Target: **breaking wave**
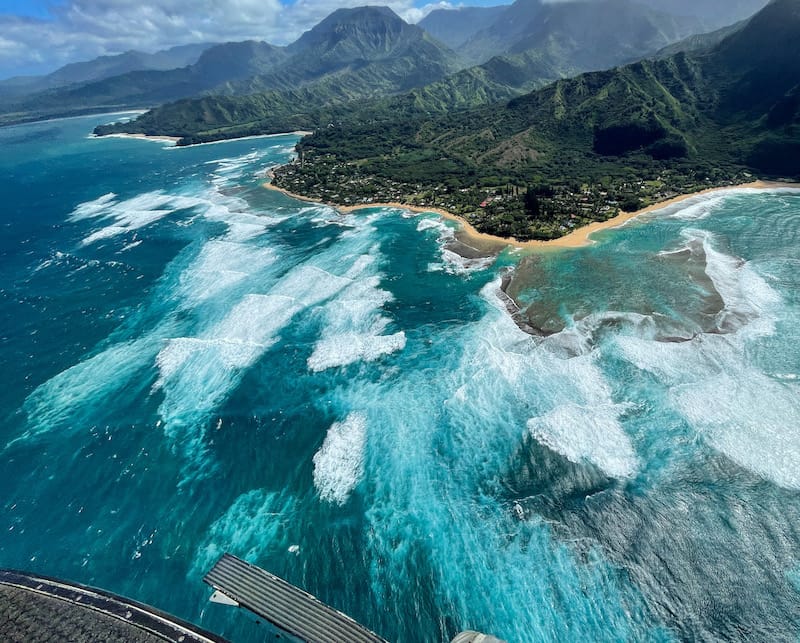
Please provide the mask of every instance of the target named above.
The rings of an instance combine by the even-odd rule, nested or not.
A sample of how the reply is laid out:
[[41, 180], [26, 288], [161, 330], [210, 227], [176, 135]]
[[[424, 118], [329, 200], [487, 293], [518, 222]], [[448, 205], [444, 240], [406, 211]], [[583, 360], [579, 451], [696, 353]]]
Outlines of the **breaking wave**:
[[313, 457], [314, 469], [313, 476], [314, 484], [323, 500], [341, 505], [347, 501], [350, 495], [364, 475], [364, 459], [367, 437], [367, 419], [364, 414], [355, 412], [348, 415], [344, 421], [334, 423], [330, 428], [320, 449]]

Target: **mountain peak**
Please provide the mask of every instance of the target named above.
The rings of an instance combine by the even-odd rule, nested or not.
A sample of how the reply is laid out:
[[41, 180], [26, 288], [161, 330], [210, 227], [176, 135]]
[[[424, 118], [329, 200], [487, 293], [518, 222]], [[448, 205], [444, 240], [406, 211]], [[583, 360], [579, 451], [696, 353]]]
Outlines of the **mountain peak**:
[[314, 41], [316, 36], [327, 34], [351, 27], [373, 28], [390, 25], [397, 29], [408, 26], [393, 10], [385, 6], [374, 6], [368, 5], [359, 7], [337, 9], [307, 32], [303, 34], [293, 46], [306, 40]]
[[287, 48], [290, 53], [295, 54], [309, 50], [317, 50], [320, 56], [328, 56], [336, 50], [347, 49], [349, 57], [359, 50], [366, 59], [371, 59], [375, 52], [389, 53], [401, 43], [422, 38], [424, 33], [420, 28], [407, 23], [388, 7], [382, 6], [361, 6], [363, 7], [337, 9]]
[[324, 26], [326, 24], [357, 21], [364, 18], [375, 18], [381, 16], [385, 18], [402, 21], [402, 20], [392, 9], [387, 6], [371, 5], [364, 5], [364, 6], [348, 8], [339, 8], [330, 14], [318, 24], [315, 28]]

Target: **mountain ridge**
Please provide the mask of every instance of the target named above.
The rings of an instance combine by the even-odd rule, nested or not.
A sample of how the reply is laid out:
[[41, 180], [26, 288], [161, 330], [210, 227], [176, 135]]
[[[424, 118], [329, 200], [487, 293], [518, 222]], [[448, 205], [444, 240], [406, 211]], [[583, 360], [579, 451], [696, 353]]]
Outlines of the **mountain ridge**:
[[[507, 102], [448, 114], [404, 113], [396, 104], [382, 113], [362, 114], [318, 130], [297, 145], [303, 160], [276, 171], [277, 186], [315, 199], [350, 204], [361, 202], [371, 194], [388, 192], [391, 199], [422, 205], [445, 207], [463, 215], [481, 231], [519, 238], [554, 238], [569, 229], [576, 212], [592, 212], [588, 220], [604, 219], [614, 213], [608, 197], [632, 210], [658, 197], [744, 181], [754, 173], [773, 178], [800, 177], [800, 58], [791, 55], [800, 37], [800, 1], [775, 0], [736, 31], [706, 51], [654, 59], [562, 80]], [[549, 215], [545, 218], [534, 216], [520, 195], [531, 189]], [[757, 56], [746, 58], [746, 51], [755, 46], [761, 47]]]
[[[233, 100], [198, 99], [194, 106], [190, 102], [162, 105], [154, 115], [146, 115], [127, 126], [140, 132], [158, 133], [184, 137], [186, 142], [214, 140], [225, 133], [233, 135], [280, 131], [281, 127], [302, 130], [322, 123], [313, 119], [314, 110], [327, 107], [354, 98], [371, 98], [411, 90], [416, 107], [421, 110], [438, 111], [468, 108], [514, 97], [560, 78], [574, 75], [600, 64], [610, 66], [626, 62], [640, 46], [644, 52], [654, 52], [671, 38], [677, 38], [680, 32], [674, 30], [669, 38], [652, 20], [665, 21], [674, 26], [674, 19], [623, 0], [602, 0], [592, 9], [586, 1], [559, 7], [546, 5], [539, 0], [519, 0], [501, 12], [505, 19], [527, 28], [523, 21], [512, 18], [535, 9], [555, 18], [559, 31], [539, 34], [537, 42], [546, 46], [492, 58], [481, 65], [448, 73], [459, 66], [457, 60], [438, 54], [434, 39], [416, 37], [418, 53], [432, 50], [425, 57], [442, 61], [404, 83], [401, 78], [380, 76], [370, 81], [365, 80], [365, 72], [330, 77], [305, 91], [303, 103], [294, 102], [297, 97], [296, 90], [307, 87], [307, 79], [302, 77], [303, 63], [291, 63], [292, 74], [278, 73], [254, 77], [225, 89], [227, 94], [249, 94]], [[583, 30], [588, 31], [597, 22], [596, 15], [610, 7], [624, 14], [631, 10], [634, 16], [628, 21], [639, 26], [640, 30], [628, 29], [632, 36], [619, 37], [619, 24], [629, 24], [612, 16], [601, 23], [601, 28], [593, 29], [596, 43], [613, 43], [601, 60], [595, 50], [582, 47], [573, 37], [568, 43], [568, 50], [557, 42], [564, 32], [563, 21], [577, 10], [583, 17]], [[327, 40], [338, 18], [335, 13], [291, 46], [304, 51]], [[239, 123], [231, 122], [231, 115], [246, 112], [248, 120]], [[416, 34], [420, 27], [407, 25], [404, 30]], [[209, 114], [220, 114], [221, 121], [209, 120]], [[250, 95], [264, 92], [270, 95], [260, 99]], [[115, 131], [107, 128], [99, 128], [98, 133]], [[373, 92], [370, 86], [387, 88]], [[259, 103], [265, 110], [257, 115]], [[388, 10], [375, 13], [385, 17]]]
[[11, 98], [33, 93], [50, 90], [71, 85], [94, 82], [133, 71], [165, 71], [187, 66], [196, 63], [204, 52], [216, 44], [204, 43], [177, 46], [151, 53], [132, 50], [120, 54], [103, 56], [87, 61], [67, 64], [45, 75], [14, 77], [0, 81], [0, 100], [7, 101]]
[[134, 107], [147, 107], [195, 96], [250, 94], [260, 92], [293, 92], [310, 84], [319, 83], [317, 90], [309, 95], [325, 98], [323, 88], [331, 88], [327, 102], [398, 93], [443, 78], [460, 67], [456, 55], [417, 26], [407, 24], [389, 8], [367, 6], [337, 10], [287, 47], [277, 47], [264, 42], [250, 41], [218, 45], [206, 50], [195, 64], [184, 68], [165, 71], [136, 71], [87, 84], [40, 93], [16, 105], [20, 112], [46, 114], [58, 109], [104, 106], [108, 111]]

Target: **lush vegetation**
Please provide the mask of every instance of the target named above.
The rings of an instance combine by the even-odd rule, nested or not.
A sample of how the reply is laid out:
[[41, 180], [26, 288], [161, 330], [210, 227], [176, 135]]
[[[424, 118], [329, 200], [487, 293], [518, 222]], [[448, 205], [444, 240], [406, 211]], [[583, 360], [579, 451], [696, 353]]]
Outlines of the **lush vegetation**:
[[[454, 53], [439, 46], [420, 30], [375, 7], [336, 12], [285, 50], [288, 57], [274, 70], [223, 85], [214, 96], [165, 105], [128, 127], [128, 131], [182, 136], [188, 144], [226, 137], [329, 125], [331, 121], [346, 118], [348, 109], [363, 109], [363, 102], [413, 90], [404, 104], [420, 112], [446, 112], [486, 105], [518, 96], [558, 79], [594, 69], [609, 67], [649, 54], [699, 27], [696, 22], [664, 14], [627, 0], [551, 4], [527, 0], [519, 0], [511, 6], [487, 9], [439, 11], [431, 15], [432, 30], [451, 43], [466, 37], [464, 45], [481, 64], [449, 74], [460, 64]], [[370, 111], [380, 111], [396, 104], [378, 101]], [[333, 120], [330, 108], [349, 104]], [[497, 46], [485, 47], [479, 43], [494, 42]], [[99, 134], [121, 129], [103, 128]]]
[[463, 215], [482, 231], [523, 239], [559, 237], [575, 226], [668, 197], [709, 187], [740, 182], [756, 174], [780, 178], [800, 175], [800, 88], [800, 59], [791, 52], [800, 35], [800, 8], [795, 0], [776, 0], [746, 25], [708, 51], [691, 56], [683, 54], [560, 81], [507, 103], [443, 114], [431, 114], [416, 107], [415, 95], [376, 103], [337, 117], [298, 144], [298, 160], [276, 172], [275, 184], [302, 194], [335, 203], [352, 204], [388, 199], [446, 208]]
[[[206, 96], [227, 97], [244, 95], [241, 109], [246, 117], [233, 123], [226, 117], [237, 110], [227, 101], [218, 121], [212, 121], [215, 111], [206, 111], [207, 102], [202, 97], [195, 103], [180, 102], [179, 111], [186, 112], [193, 106], [194, 111], [187, 120], [203, 124], [189, 129], [184, 121], [180, 132], [200, 136], [204, 131], [218, 130], [233, 125], [244, 131], [260, 120], [264, 131], [273, 131], [286, 115], [293, 115], [299, 109], [315, 109], [338, 102], [390, 95], [442, 79], [460, 68], [457, 56], [418, 27], [406, 23], [385, 6], [337, 10], [289, 46], [278, 47], [262, 42], [249, 41], [219, 45], [206, 50], [193, 65], [164, 71], [140, 70], [57, 88], [12, 100], [3, 109], [19, 118], [26, 114], [45, 116], [54, 112], [102, 107], [109, 110], [125, 107], [148, 107], [190, 97]], [[252, 118], [252, 109], [259, 100], [250, 95], [263, 92], [269, 95], [260, 101], [263, 110], [257, 118]], [[270, 106], [283, 99], [287, 107], [278, 113], [273, 124]], [[172, 130], [174, 123], [162, 114], [154, 121]], [[173, 105], [166, 112], [175, 114]]]

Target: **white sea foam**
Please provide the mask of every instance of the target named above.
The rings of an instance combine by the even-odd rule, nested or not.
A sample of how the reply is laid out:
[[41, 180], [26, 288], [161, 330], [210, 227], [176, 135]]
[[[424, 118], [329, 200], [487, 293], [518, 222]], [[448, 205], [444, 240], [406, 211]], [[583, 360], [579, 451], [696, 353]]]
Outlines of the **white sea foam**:
[[143, 241], [140, 239], [131, 242], [122, 247], [119, 252], [124, 252], [132, 249], [141, 245]]
[[[639, 469], [638, 458], [632, 441], [624, 429], [621, 419], [626, 407], [615, 402], [610, 386], [603, 372], [595, 362], [597, 355], [592, 351], [563, 351], [555, 342], [589, 343], [589, 339], [577, 328], [567, 330], [543, 341], [535, 339], [520, 330], [506, 312], [504, 303], [496, 296], [502, 282], [498, 279], [482, 289], [482, 295], [496, 310], [481, 321], [475, 332], [478, 343], [471, 346], [469, 353], [454, 376], [464, 381], [451, 400], [460, 407], [482, 409], [515, 408], [528, 410], [527, 429], [534, 438], [571, 461], [592, 463], [611, 477], [626, 478], [634, 476]], [[509, 410], [509, 416], [501, 415], [496, 421], [515, 425]]]
[[79, 204], [74, 210], [71, 216], [72, 220], [80, 220], [100, 216], [104, 211], [110, 205], [116, 202], [117, 195], [114, 193], [107, 193], [94, 200]]
[[421, 218], [417, 226], [417, 231], [422, 232], [428, 230], [435, 230], [442, 236], [453, 238], [454, 236], [454, 232], [452, 228], [446, 224], [439, 218], [425, 217], [426, 218]]
[[81, 204], [74, 209], [69, 218], [73, 222], [99, 218], [110, 223], [86, 237], [82, 243], [86, 245], [145, 227], [177, 211], [196, 207], [205, 204], [202, 198], [166, 194], [160, 190], [142, 194], [127, 200], [117, 201], [114, 194], [110, 193], [92, 201]]
[[716, 250], [713, 244], [713, 236], [709, 233], [702, 233], [703, 245], [706, 255], [706, 273], [725, 304], [725, 308], [718, 317], [718, 323], [721, 329], [734, 329], [740, 325], [742, 320], [750, 323], [750, 332], [768, 334], [774, 331], [774, 319], [767, 313], [780, 302], [780, 296], [745, 262]]
[[260, 274], [263, 270], [275, 263], [277, 256], [272, 249], [249, 244], [237, 243], [225, 240], [215, 239], [206, 243], [192, 265], [180, 275], [178, 289], [179, 296], [193, 303], [208, 300], [233, 285], [251, 276]]
[[[391, 293], [379, 288], [380, 277], [376, 275], [353, 282], [336, 299], [325, 307], [326, 322], [324, 331], [308, 360], [308, 366], [313, 371], [320, 371], [328, 368], [347, 365], [359, 361], [374, 361], [385, 355], [401, 350], [405, 347], [406, 337], [402, 331], [387, 335], [382, 334], [390, 321], [379, 314], [381, 307], [392, 299]], [[356, 260], [348, 274], [361, 274], [373, 261]]]
[[376, 262], [376, 257], [378, 250], [377, 246], [371, 249], [371, 254], [365, 254], [357, 256], [351, 267], [347, 271], [344, 276], [349, 279], [356, 279], [362, 275], [368, 267], [373, 266]]
[[[78, 363], [48, 380], [36, 388], [24, 402], [23, 408], [28, 418], [28, 435], [36, 435], [52, 430], [64, 430], [81, 429], [101, 421], [106, 408], [114, 408], [115, 404], [124, 405], [134, 391], [141, 389], [141, 383], [147, 381], [146, 370], [157, 348], [150, 338], [146, 337], [138, 340], [118, 343]], [[99, 399], [105, 403], [99, 408], [94, 405]]]
[[745, 368], [732, 375], [726, 373], [712, 376], [700, 381], [677, 387], [672, 391], [672, 397], [677, 408], [691, 425], [703, 435], [709, 444], [745, 468], [786, 488], [800, 489], [800, 386], [787, 382], [776, 382], [754, 369]]
[[141, 194], [130, 199], [119, 201], [116, 194], [110, 193], [76, 207], [69, 217], [70, 221], [77, 222], [94, 219], [101, 220], [107, 224], [86, 237], [82, 242], [86, 245], [140, 229], [182, 210], [193, 209], [206, 219], [223, 223], [228, 227], [227, 239], [244, 242], [263, 234], [264, 230], [287, 217], [263, 216], [249, 211], [249, 206], [244, 200], [211, 190], [193, 196], [169, 194], [159, 190]]
[[[359, 276], [373, 264], [373, 259], [362, 257], [363, 251], [372, 249], [371, 230], [364, 226], [359, 233], [318, 254], [279, 277], [274, 253], [251, 242], [233, 242], [226, 239], [208, 242], [196, 260], [182, 275], [181, 300], [190, 303], [218, 296], [220, 287], [231, 286], [229, 311], [224, 317], [197, 329], [194, 336], [176, 337], [164, 343], [156, 361], [160, 376], [155, 386], [165, 394], [160, 409], [167, 435], [193, 448], [201, 448], [204, 421], [237, 387], [245, 371], [255, 364], [278, 340], [280, 333], [300, 311], [335, 301], [338, 294], [360, 282], [336, 273]], [[248, 286], [265, 290], [266, 294], [241, 294]]]
[[331, 426], [321, 447], [313, 458], [314, 467], [313, 480], [322, 500], [343, 505], [364, 475], [364, 461], [367, 436], [367, 419], [364, 414], [355, 412], [349, 414], [343, 422], [336, 422]]
[[163, 420], [165, 434], [176, 444], [180, 444], [185, 455], [195, 460], [202, 455], [204, 448], [204, 422], [238, 385], [245, 371], [255, 363], [277, 340], [277, 335], [289, 322], [299, 308], [292, 300], [276, 295], [249, 295], [236, 304], [225, 318], [198, 337], [175, 338], [166, 342], [155, 360], [160, 376], [155, 386], [163, 392], [164, 397], [158, 411]]
[[536, 440], [575, 463], [590, 462], [612, 477], [621, 478], [631, 477], [637, 470], [637, 459], [631, 443], [619, 421], [620, 407], [615, 405], [594, 406], [590, 407], [567, 404], [557, 407], [544, 416], [528, 420], [528, 429]]
[[[170, 339], [158, 354], [156, 361], [161, 376], [156, 387], [168, 387], [175, 376], [184, 371], [183, 376], [192, 382], [191, 388], [204, 394], [202, 399], [208, 399], [209, 395], [218, 398], [230, 385], [231, 371], [248, 367], [277, 340], [276, 334], [286, 326], [300, 307], [290, 298], [277, 295], [248, 295], [235, 305], [225, 318], [200, 337]], [[193, 361], [191, 370], [182, 368], [196, 357], [201, 358]], [[192, 404], [192, 400], [187, 398], [186, 403]], [[214, 389], [219, 389], [214, 396]]]
[[711, 215], [723, 205], [727, 194], [719, 193], [711, 196], [703, 195], [691, 198], [673, 206], [667, 207], [675, 211], [667, 215], [673, 218], [688, 221], [694, 221], [704, 219]]
[[294, 299], [306, 307], [312, 306], [332, 297], [352, 283], [350, 279], [338, 276], [314, 265], [301, 265], [293, 270], [271, 291], [275, 294], [279, 294]]
[[[380, 563], [372, 567], [372, 581], [377, 595], [387, 591], [387, 576], [395, 583], [415, 583], [413, 548], [422, 541], [434, 562], [434, 582], [445, 591], [444, 599], [465, 613], [484, 608], [506, 623], [505, 636], [510, 640], [537, 640], [543, 631], [568, 640], [565, 624], [547, 611], [504, 609], [487, 589], [501, 584], [515, 589], [514, 605], [550, 604], [565, 587], [584, 587], [586, 566], [574, 562], [574, 549], [553, 543], [551, 528], [529, 511], [520, 522], [507, 500], [509, 467], [518, 461], [528, 434], [527, 422], [539, 420], [540, 437], [582, 462], [593, 461], [618, 477], [635, 474], [637, 463], [630, 438], [621, 427], [623, 407], [615, 405], [603, 373], [594, 363], [595, 356], [562, 359], [516, 326], [495, 294], [501, 284], [499, 279], [482, 291], [491, 307], [480, 320], [429, 335], [431, 355], [420, 357], [424, 367], [401, 371], [378, 383], [348, 382], [347, 408], [371, 408], [364, 478], [369, 499], [367, 538]], [[539, 581], [529, 573], [531, 559], [556, 568], [559, 586]], [[609, 427], [588, 425], [594, 407], [607, 414]], [[594, 621], [595, 602], [588, 599], [580, 611]], [[597, 574], [600, 568], [593, 563], [590, 576]], [[592, 632], [592, 625], [586, 624], [581, 631]], [[617, 631], [611, 638], [625, 638]]]
[[427, 268], [428, 272], [445, 272], [456, 275], [462, 275], [477, 271], [484, 270], [492, 265], [497, 257], [491, 256], [487, 257], [467, 258], [449, 249], [447, 245], [455, 241], [455, 230], [439, 218], [426, 217], [421, 219], [417, 226], [417, 231], [422, 232], [430, 230], [438, 233], [437, 240], [439, 244], [442, 261], [429, 263]]
[[442, 248], [441, 253], [443, 261], [443, 269], [450, 274], [467, 274], [473, 272], [484, 270], [492, 266], [495, 260], [494, 256], [485, 257], [469, 258], [463, 256], [446, 248]]
[[339, 335], [322, 339], [315, 346], [312, 354], [308, 360], [308, 366], [313, 371], [321, 371], [329, 368], [348, 365], [358, 361], [374, 361], [386, 355], [402, 350], [406, 344], [406, 335], [401, 331], [390, 335], [371, 334], [366, 336], [358, 333], [343, 333]]
[[221, 187], [237, 183], [245, 174], [250, 166], [259, 162], [267, 152], [264, 150], [258, 150], [236, 157], [222, 158], [206, 162], [205, 165], [216, 165], [215, 171], [211, 174], [211, 183], [217, 187]]
[[714, 237], [708, 233], [688, 230], [686, 235], [702, 237], [707, 259], [706, 272], [723, 300], [725, 308], [718, 317], [718, 324], [727, 334], [702, 334], [685, 343], [658, 343], [641, 337], [619, 336], [615, 340], [624, 358], [639, 368], [653, 374], [668, 390], [671, 404], [694, 430], [712, 447], [743, 467], [783, 487], [800, 488], [800, 396], [800, 389], [794, 381], [772, 378], [742, 360], [752, 341], [775, 332], [775, 310], [782, 299], [751, 265], [716, 249]]
[[784, 193], [800, 193], [800, 189], [787, 187], [775, 187], [773, 188], [733, 188], [705, 194], [698, 194], [673, 204], [666, 205], [652, 212], [660, 217], [668, 217], [688, 221], [695, 221], [707, 218], [719, 209], [729, 199], [739, 196], [750, 196], [760, 194], [767, 194], [779, 192]]

